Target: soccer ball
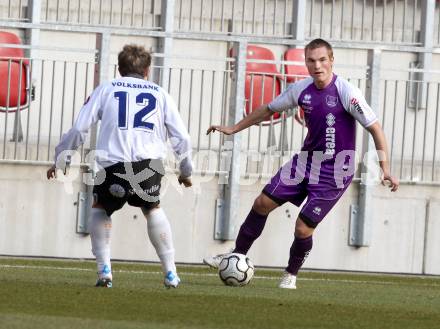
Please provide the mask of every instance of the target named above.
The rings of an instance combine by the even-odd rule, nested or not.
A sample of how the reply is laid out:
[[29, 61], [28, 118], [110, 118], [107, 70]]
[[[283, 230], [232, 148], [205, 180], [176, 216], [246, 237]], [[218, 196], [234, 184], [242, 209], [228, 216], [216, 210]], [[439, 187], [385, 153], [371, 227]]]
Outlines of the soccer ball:
[[254, 266], [250, 259], [245, 255], [237, 253], [231, 253], [223, 257], [219, 265], [218, 269], [220, 278], [225, 285], [234, 286], [243, 286], [248, 284], [252, 278], [254, 274]]

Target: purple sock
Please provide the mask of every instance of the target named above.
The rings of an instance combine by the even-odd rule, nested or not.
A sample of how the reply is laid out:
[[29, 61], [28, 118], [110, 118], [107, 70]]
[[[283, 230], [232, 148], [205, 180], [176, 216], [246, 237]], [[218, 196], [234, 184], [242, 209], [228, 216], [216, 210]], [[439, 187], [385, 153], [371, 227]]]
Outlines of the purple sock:
[[264, 228], [267, 219], [267, 215], [261, 215], [252, 209], [241, 226], [236, 240], [236, 244], [235, 248], [233, 252], [244, 254], [246, 254], [252, 245], [255, 240], [260, 236]]
[[290, 249], [290, 256], [288, 264], [286, 271], [296, 276], [300, 268], [309, 254], [312, 248], [313, 244], [313, 239], [311, 235], [309, 237], [302, 239], [295, 237], [295, 238]]

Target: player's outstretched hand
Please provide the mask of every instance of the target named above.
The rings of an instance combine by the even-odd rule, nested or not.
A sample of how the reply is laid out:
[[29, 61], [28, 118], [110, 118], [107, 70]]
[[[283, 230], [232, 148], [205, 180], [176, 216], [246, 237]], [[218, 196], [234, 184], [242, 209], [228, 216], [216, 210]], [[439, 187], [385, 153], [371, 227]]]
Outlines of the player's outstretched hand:
[[190, 177], [185, 177], [179, 176], [178, 179], [179, 184], [183, 184], [186, 187], [190, 187], [192, 186], [192, 182]]
[[56, 167], [57, 166], [53, 165], [47, 170], [47, 179], [55, 178], [57, 177], [56, 172]]
[[224, 126], [219, 126], [213, 125], [209, 127], [206, 134], [208, 135], [209, 134], [212, 132], [217, 131], [221, 132], [227, 135], [230, 135], [234, 133], [234, 131], [232, 127]]
[[397, 179], [392, 176], [388, 174], [384, 174], [382, 180], [382, 185], [390, 187], [391, 191], [392, 192], [398, 191], [397, 190], [399, 186], [399, 182], [398, 179]]

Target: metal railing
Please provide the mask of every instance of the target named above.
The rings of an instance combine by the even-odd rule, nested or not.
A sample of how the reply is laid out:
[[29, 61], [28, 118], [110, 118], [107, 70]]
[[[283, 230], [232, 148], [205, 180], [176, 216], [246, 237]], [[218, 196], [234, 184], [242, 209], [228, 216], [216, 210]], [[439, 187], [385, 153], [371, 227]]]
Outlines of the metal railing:
[[6, 0], [0, 0], [0, 20], [23, 21], [29, 21], [27, 12], [28, 2], [32, 0], [20, 0], [16, 1]]
[[437, 0], [436, 5], [434, 20], [434, 46], [439, 47], [440, 47], [440, 2], [438, 1]]
[[[29, 62], [35, 91], [35, 99], [28, 108], [20, 112], [0, 111], [0, 160], [52, 161], [54, 148], [61, 136], [72, 124], [83, 102], [93, 89], [94, 61], [54, 60], [46, 58], [31, 58]], [[440, 109], [440, 72], [430, 72], [431, 82], [421, 82], [413, 79], [412, 71], [404, 72], [400, 71], [393, 72], [400, 77], [381, 79], [380, 107], [377, 111], [389, 143], [392, 172], [404, 182], [423, 183], [440, 183], [439, 115]], [[230, 90], [234, 80], [229, 64], [234, 60], [226, 57], [217, 59], [195, 58], [174, 58], [170, 67], [152, 66], [151, 80], [159, 81], [166, 70], [169, 81], [167, 90], [175, 101], [192, 138], [195, 170], [221, 173], [221, 156], [225, 140], [221, 134], [204, 135], [209, 124], [225, 124], [228, 120], [228, 110], [230, 102]], [[251, 127], [242, 133], [241, 150], [241, 175], [269, 176], [289, 158], [299, 150], [307, 130], [295, 121], [291, 111], [281, 118]], [[365, 92], [368, 78], [367, 67], [336, 66], [336, 72], [340, 73]], [[23, 140], [19, 140], [16, 134], [17, 112], [23, 129]], [[357, 132], [357, 151], [361, 154], [363, 139], [362, 128]], [[286, 86], [285, 75], [280, 68], [281, 92]], [[116, 64], [109, 67], [109, 76], [117, 77]], [[286, 62], [275, 61], [282, 68]], [[384, 70], [384, 76], [393, 76]], [[403, 73], [408, 76], [400, 79]]]
[[42, 0], [41, 15], [42, 22], [51, 23], [60, 23], [81, 24], [96, 25], [134, 27], [154, 29], [159, 29], [160, 7], [160, 1], [150, 0], [133, 0], [129, 1], [121, 0]]
[[[404, 182], [415, 182], [436, 183], [440, 182], [440, 169], [439, 144], [438, 137], [439, 133], [440, 91], [440, 74], [437, 74], [437, 81], [430, 82], [414, 81], [407, 79], [382, 79], [382, 107], [380, 111], [380, 118], [389, 142], [391, 164], [391, 170]], [[410, 99], [413, 92], [416, 96], [413, 105]]]
[[[41, 0], [40, 20], [44, 23], [48, 23], [90, 25], [97, 25], [119, 27], [132, 27], [154, 29], [159, 29], [161, 8], [161, 0], [133, 0], [129, 1], [121, 0]], [[32, 0], [20, 0], [16, 1], [6, 0], [0, 0], [0, 19], [7, 20], [29, 21], [29, 7]]]
[[[325, 0], [305, 0], [305, 12], [300, 14], [306, 17], [304, 24], [304, 36], [309, 39], [319, 37], [335, 41], [349, 42], [353, 41], [378, 42], [392, 44], [421, 45], [420, 32], [422, 28], [421, 0]], [[178, 32], [213, 33], [227, 35], [263, 36], [285, 38], [292, 38], [292, 24], [296, 18], [293, 9], [294, 0], [176, 0], [171, 9], [174, 13], [174, 30]], [[112, 28], [129, 27], [157, 30], [161, 30], [162, 5], [160, 0], [41, 0], [40, 19], [42, 23], [103, 26]], [[12, 1], [8, 0], [0, 0], [0, 19], [7, 20], [29, 21], [29, 0]], [[435, 3], [433, 45], [440, 48], [440, 2]]]
[[[30, 79], [32, 87], [28, 92], [34, 91], [33, 100], [27, 108], [13, 111], [7, 107], [0, 113], [0, 159], [5, 160], [37, 162], [53, 161], [55, 147], [63, 133], [71, 127], [82, 104], [93, 89], [94, 62], [33, 58], [29, 59]], [[85, 148], [87, 148], [88, 142], [85, 142]], [[84, 147], [81, 152], [83, 158]], [[10, 80], [10, 73], [7, 74]]]
[[320, 37], [332, 40], [352, 41], [356, 40], [363, 41], [375, 41], [395, 43], [417, 44], [420, 43], [419, 36], [421, 25], [420, 19], [421, 15], [420, 4], [418, 0], [393, 1], [381, 0], [334, 0], [330, 1], [318, 0], [309, 0], [307, 3], [307, 12], [306, 35], [310, 38]]
[[175, 31], [182, 31], [225, 33], [252, 35], [263, 35], [285, 37], [291, 35], [290, 26], [292, 22], [292, 4], [294, 0], [207, 0], [177, 0], [175, 10]]

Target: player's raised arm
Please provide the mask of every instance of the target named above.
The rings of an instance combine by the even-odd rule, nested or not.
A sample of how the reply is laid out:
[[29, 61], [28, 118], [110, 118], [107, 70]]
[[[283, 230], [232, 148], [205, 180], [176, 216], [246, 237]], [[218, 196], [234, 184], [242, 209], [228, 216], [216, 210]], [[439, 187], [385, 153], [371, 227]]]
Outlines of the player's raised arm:
[[251, 126], [271, 118], [269, 117], [276, 112], [282, 112], [291, 109], [296, 108], [298, 104], [297, 100], [300, 92], [302, 84], [306, 83], [311, 80], [307, 79], [299, 83], [293, 83], [268, 104], [264, 104], [253, 111], [233, 126], [227, 126], [213, 125], [208, 128], [207, 133], [208, 134], [214, 131], [218, 131], [228, 135], [234, 134]]
[[274, 112], [270, 110], [266, 104], [259, 107], [236, 124], [232, 126], [227, 126], [213, 125], [209, 127], [206, 134], [216, 131], [218, 131], [228, 135], [234, 134], [251, 126], [259, 123], [270, 118], [270, 117]]

